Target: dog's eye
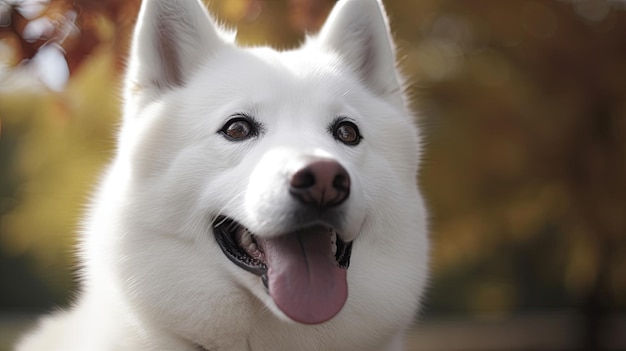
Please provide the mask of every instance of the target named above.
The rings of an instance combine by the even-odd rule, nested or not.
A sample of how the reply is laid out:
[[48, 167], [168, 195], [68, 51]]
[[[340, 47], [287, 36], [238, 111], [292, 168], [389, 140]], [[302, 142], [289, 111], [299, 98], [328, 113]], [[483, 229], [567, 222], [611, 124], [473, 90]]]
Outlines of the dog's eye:
[[254, 124], [244, 117], [237, 117], [228, 121], [223, 127], [220, 131], [227, 139], [234, 141], [241, 141], [256, 135], [256, 128]]
[[336, 124], [333, 130], [333, 135], [335, 139], [347, 145], [351, 145], [352, 146], [356, 145], [360, 142], [361, 138], [358, 127], [353, 123], [345, 120]]

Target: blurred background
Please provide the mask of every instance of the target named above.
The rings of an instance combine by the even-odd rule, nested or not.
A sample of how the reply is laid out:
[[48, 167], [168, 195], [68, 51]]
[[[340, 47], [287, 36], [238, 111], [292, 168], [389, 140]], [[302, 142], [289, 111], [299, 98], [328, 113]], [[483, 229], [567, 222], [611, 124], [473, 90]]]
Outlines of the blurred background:
[[[409, 337], [408, 350], [626, 350], [626, 0], [385, 0], [404, 73], [410, 78], [409, 92], [428, 142], [419, 181], [431, 210], [432, 282], [416, 327]], [[113, 148], [119, 112], [119, 96], [129, 38], [139, 6], [139, 0], [0, 0], [0, 350], [7, 350], [17, 335], [31, 324], [37, 314], [68, 305], [74, 288], [74, 245], [86, 199]], [[208, 7], [224, 24], [237, 28], [239, 43], [291, 48], [303, 40], [305, 33], [318, 30], [335, 1], [329, 0], [212, 0]]]

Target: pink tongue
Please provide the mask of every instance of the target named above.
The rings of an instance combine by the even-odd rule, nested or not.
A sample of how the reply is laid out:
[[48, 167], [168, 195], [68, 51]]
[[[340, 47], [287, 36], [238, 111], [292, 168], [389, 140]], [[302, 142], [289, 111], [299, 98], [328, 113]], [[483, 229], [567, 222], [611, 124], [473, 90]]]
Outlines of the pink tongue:
[[330, 235], [327, 228], [313, 228], [305, 231], [300, 231], [269, 240], [263, 240], [262, 247], [267, 261], [268, 273], [269, 292], [275, 303], [283, 313], [295, 321], [306, 324], [316, 324], [325, 322], [335, 316], [342, 308], [347, 298], [347, 289], [346, 270], [338, 267], [330, 246]]

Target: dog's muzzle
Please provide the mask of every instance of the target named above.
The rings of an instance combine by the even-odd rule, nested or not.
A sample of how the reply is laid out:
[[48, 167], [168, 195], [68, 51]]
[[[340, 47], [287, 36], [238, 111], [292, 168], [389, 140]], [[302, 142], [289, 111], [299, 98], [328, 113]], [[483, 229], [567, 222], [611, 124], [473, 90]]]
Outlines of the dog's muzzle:
[[[259, 236], [232, 218], [221, 215], [215, 219], [213, 229], [216, 240], [225, 256], [236, 265], [251, 273], [260, 276], [276, 305], [288, 317], [298, 322], [306, 324], [316, 324], [324, 322], [335, 316], [341, 310], [347, 298], [347, 286], [346, 271], [350, 262], [352, 243], [341, 240], [341, 234], [324, 218], [334, 218], [350, 193], [350, 178], [346, 170], [336, 161], [325, 159], [317, 159], [292, 172], [288, 178], [289, 193], [296, 201], [298, 213], [306, 213], [306, 223], [298, 223], [295, 230], [267, 238]], [[294, 227], [292, 222], [288, 227]]]

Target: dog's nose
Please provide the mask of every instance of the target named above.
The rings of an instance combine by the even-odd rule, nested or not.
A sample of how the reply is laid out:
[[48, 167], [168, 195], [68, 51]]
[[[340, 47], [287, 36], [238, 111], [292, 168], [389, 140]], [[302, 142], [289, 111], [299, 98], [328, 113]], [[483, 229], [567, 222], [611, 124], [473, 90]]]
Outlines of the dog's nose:
[[345, 168], [335, 161], [329, 160], [318, 160], [308, 164], [294, 172], [291, 176], [290, 181], [290, 193], [303, 204], [323, 208], [335, 206], [340, 204], [348, 198], [350, 190], [350, 178]]

